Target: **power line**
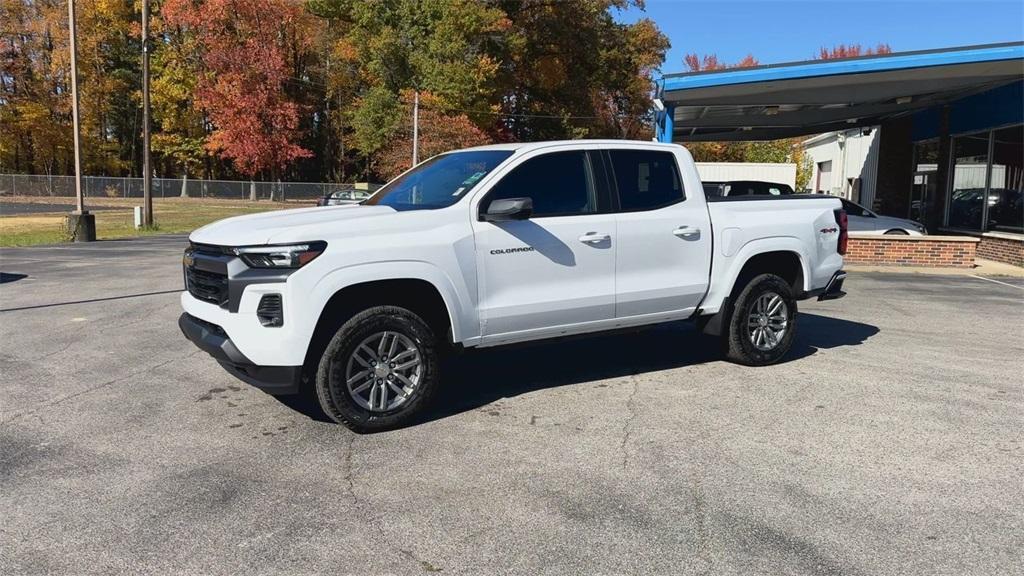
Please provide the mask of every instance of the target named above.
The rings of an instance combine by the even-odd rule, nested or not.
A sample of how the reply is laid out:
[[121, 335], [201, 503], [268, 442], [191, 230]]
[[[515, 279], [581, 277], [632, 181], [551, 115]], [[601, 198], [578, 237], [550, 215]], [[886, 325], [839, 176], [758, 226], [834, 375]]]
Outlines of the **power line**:
[[[571, 120], [599, 120], [605, 118], [601, 116], [567, 115], [549, 114], [538, 114], [507, 112], [488, 110], [470, 109], [440, 106], [420, 102], [419, 107], [444, 112], [458, 112], [477, 115], [489, 115], [510, 118], [564, 119]], [[305, 84], [327, 89], [327, 85], [312, 80], [290, 76], [283, 78], [287, 81], [291, 81], [296, 83]], [[614, 116], [618, 118], [626, 118], [631, 116], [620, 114]], [[405, 103], [411, 105], [411, 103]]]

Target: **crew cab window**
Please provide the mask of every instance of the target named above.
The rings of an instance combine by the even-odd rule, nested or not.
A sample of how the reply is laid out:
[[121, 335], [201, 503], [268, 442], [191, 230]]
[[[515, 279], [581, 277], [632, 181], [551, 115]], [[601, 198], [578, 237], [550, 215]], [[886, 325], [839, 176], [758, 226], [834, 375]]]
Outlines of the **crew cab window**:
[[590, 167], [585, 151], [552, 152], [527, 160], [515, 168], [494, 186], [481, 206], [481, 211], [486, 212], [492, 200], [529, 197], [533, 204], [533, 217], [560, 216], [590, 214], [598, 212], [597, 196]]
[[611, 164], [617, 186], [621, 211], [640, 211], [660, 208], [685, 200], [685, 195], [673, 153], [669, 152], [641, 150], [609, 150]]

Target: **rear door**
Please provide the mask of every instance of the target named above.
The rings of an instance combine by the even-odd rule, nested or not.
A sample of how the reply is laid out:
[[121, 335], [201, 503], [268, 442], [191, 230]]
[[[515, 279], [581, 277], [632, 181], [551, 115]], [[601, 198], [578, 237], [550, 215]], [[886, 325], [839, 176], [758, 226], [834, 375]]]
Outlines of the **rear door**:
[[711, 259], [712, 232], [706, 206], [699, 196], [703, 190], [685, 190], [675, 152], [653, 148], [609, 149], [604, 156], [611, 183], [617, 197], [616, 314], [619, 319], [655, 314], [664, 317], [687, 317], [700, 302], [707, 288]]
[[[614, 319], [616, 224], [607, 189], [597, 186], [590, 152], [582, 150], [548, 152], [533, 156], [516, 165], [485, 193], [478, 206], [473, 223], [479, 274], [479, 304], [484, 345], [583, 331]], [[527, 197], [533, 200], [533, 216], [527, 220], [500, 222], [481, 221], [479, 214], [485, 213], [492, 200]]]

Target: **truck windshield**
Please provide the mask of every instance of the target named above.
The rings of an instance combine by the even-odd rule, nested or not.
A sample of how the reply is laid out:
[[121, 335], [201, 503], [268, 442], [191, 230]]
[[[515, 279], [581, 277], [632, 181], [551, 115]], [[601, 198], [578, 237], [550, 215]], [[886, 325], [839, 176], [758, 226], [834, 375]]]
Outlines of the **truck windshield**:
[[363, 204], [370, 205], [382, 205], [389, 206], [397, 210], [416, 210], [444, 208], [455, 203], [473, 188], [483, 178], [512, 154], [512, 150], [483, 150], [448, 153], [430, 159], [386, 185]]

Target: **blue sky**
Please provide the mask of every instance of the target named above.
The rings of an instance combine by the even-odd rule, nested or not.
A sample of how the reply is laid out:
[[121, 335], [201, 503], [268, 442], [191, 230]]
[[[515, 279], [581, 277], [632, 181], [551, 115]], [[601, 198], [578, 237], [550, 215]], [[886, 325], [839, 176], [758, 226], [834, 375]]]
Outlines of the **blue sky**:
[[809, 59], [816, 55], [820, 47], [843, 43], [869, 45], [888, 43], [894, 51], [903, 51], [1024, 40], [1024, 0], [930, 0], [908, 1], [856, 0], [751, 1], [725, 0], [646, 0], [646, 13], [634, 9], [619, 13], [618, 20], [633, 21], [645, 15], [654, 20], [673, 44], [661, 69], [665, 73], [685, 71], [682, 60], [686, 53], [716, 53], [724, 62], [732, 63], [751, 53], [763, 64]]

